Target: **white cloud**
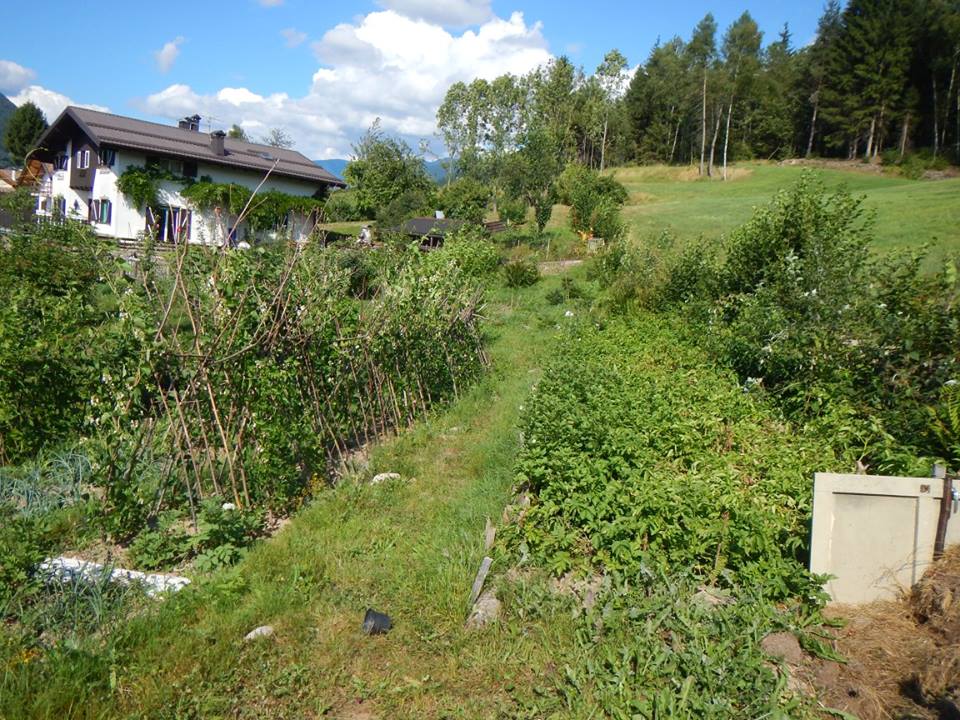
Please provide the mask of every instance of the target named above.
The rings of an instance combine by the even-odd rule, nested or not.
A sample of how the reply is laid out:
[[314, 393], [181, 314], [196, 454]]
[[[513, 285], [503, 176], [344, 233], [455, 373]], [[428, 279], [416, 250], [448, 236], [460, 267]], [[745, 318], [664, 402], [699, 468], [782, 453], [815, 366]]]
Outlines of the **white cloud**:
[[154, 53], [155, 60], [159, 71], [164, 74], [169, 71], [179, 55], [180, 51], [180, 46], [185, 41], [182, 36], [175, 37], [175, 39], [164, 44], [162, 48]]
[[469, 81], [478, 77], [492, 79], [505, 73], [522, 74], [551, 59], [539, 23], [528, 25], [520, 12], [507, 19], [492, 17], [477, 28], [453, 35], [438, 24], [410, 18], [391, 10], [367, 14], [353, 24], [338, 24], [312, 46], [323, 65], [315, 71], [309, 90], [300, 98], [281, 93], [263, 96], [244, 88], [224, 88], [213, 94], [197, 94], [189, 85], [175, 84], [140, 101], [142, 111], [174, 120], [197, 111], [201, 116], [218, 118], [225, 128], [236, 122], [256, 135], [271, 127], [284, 127], [297, 142], [297, 148], [311, 157], [347, 157], [351, 143], [379, 116], [385, 130], [406, 136], [412, 143], [435, 132], [435, 114], [449, 86], [458, 80]]
[[282, 5], [284, 2], [284, 0], [258, 0], [259, 4], [264, 7], [276, 7]]
[[307, 37], [306, 33], [299, 31], [294, 28], [287, 28], [280, 31], [281, 36], [283, 36], [286, 42], [286, 46], [291, 48], [296, 47], [303, 43]]
[[382, 7], [412, 19], [418, 19], [446, 27], [463, 27], [480, 24], [492, 18], [491, 0], [447, 0], [440, 2], [433, 0], [378, 0], [378, 4]]
[[30, 83], [35, 77], [35, 72], [14, 62], [6, 60], [0, 60], [0, 91], [7, 92], [15, 92], [20, 90]]
[[98, 105], [77, 103], [67, 96], [52, 90], [47, 89], [37, 85], [32, 85], [23, 89], [17, 94], [10, 97], [11, 102], [19, 106], [27, 102], [32, 102], [39, 107], [46, 117], [47, 121], [51, 122], [69, 105], [73, 105], [108, 112], [109, 108]]

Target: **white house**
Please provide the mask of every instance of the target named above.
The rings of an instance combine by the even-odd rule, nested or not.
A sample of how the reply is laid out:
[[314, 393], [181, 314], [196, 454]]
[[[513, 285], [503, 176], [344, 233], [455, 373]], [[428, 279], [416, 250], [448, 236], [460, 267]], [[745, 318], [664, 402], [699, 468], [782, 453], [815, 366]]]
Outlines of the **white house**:
[[[201, 133], [199, 115], [186, 118], [174, 127], [71, 106], [64, 110], [39, 140], [34, 156], [53, 164], [38, 188], [38, 215], [54, 214], [89, 221], [98, 235], [119, 239], [136, 239], [150, 232], [162, 242], [222, 243], [228, 238], [234, 241], [263, 239], [263, 231], [255, 238], [252, 230], [222, 207], [198, 208], [182, 195], [183, 183], [163, 180], [158, 183], [157, 203], [139, 207], [118, 189], [117, 180], [129, 167], [160, 167], [179, 177], [240, 185], [252, 191], [262, 184], [261, 192], [276, 191], [295, 196], [323, 198], [331, 188], [344, 187], [344, 183], [297, 151], [228, 138], [223, 132]], [[308, 216], [288, 217], [287, 230], [294, 239], [303, 239], [314, 227]]]

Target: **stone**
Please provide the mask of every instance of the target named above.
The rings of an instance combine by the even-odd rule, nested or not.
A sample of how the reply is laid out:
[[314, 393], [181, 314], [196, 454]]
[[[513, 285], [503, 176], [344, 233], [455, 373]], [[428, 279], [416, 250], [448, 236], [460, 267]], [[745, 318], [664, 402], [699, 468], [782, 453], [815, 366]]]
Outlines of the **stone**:
[[244, 641], [247, 642], [253, 641], [258, 639], [272, 636], [274, 633], [273, 627], [269, 625], [263, 625], [265, 626], [260, 626], [251, 631], [244, 637]]
[[387, 481], [394, 480], [399, 480], [402, 476], [398, 473], [392, 472], [383, 472], [385, 473], [380, 473], [374, 476], [370, 484], [375, 485], [380, 484]]
[[693, 596], [693, 601], [704, 606], [713, 607], [727, 605], [735, 603], [735, 600], [728, 591], [711, 586], [701, 586]]
[[794, 635], [788, 632], [778, 632], [767, 635], [761, 642], [761, 647], [766, 654], [773, 658], [781, 659], [788, 663], [796, 665], [803, 661], [804, 655], [799, 643]]
[[604, 575], [594, 574], [584, 578], [578, 578], [574, 572], [569, 572], [559, 578], [555, 579], [551, 582], [552, 590], [559, 594], [572, 596], [576, 601], [579, 610], [588, 612], [594, 608], [601, 593], [609, 583]]
[[486, 553], [493, 547], [496, 535], [496, 527], [491, 522], [489, 517], [487, 517], [486, 521], [484, 537], [484, 549]]
[[483, 628], [497, 621], [501, 608], [501, 602], [497, 599], [493, 590], [487, 590], [481, 595], [473, 606], [472, 610], [466, 624], [466, 628], [471, 630]]

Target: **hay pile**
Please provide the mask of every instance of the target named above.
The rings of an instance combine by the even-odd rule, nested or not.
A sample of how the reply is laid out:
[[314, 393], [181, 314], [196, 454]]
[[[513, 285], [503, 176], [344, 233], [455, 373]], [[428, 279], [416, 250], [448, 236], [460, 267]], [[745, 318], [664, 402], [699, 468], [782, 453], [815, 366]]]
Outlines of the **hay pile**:
[[862, 606], [831, 607], [829, 615], [847, 621], [845, 626], [836, 632], [835, 647], [848, 661], [831, 673], [817, 672], [814, 682], [820, 701], [826, 706], [854, 714], [862, 720], [901, 718], [960, 719], [960, 546], [954, 546], [928, 570], [909, 595], [896, 602], [877, 602]]

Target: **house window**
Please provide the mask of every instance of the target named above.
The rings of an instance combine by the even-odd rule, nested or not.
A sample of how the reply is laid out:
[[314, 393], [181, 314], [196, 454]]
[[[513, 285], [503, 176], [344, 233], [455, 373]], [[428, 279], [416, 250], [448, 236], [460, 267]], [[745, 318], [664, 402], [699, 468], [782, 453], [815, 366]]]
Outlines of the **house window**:
[[154, 168], [168, 172], [173, 175], [194, 178], [198, 176], [198, 165], [196, 161], [185, 160], [183, 161], [177, 159], [153, 156], [146, 159], [146, 164], [147, 168]]
[[65, 197], [61, 196], [55, 197], [53, 202], [54, 206], [54, 214], [62, 217], [66, 217], [67, 208], [66, 201]]
[[66, 153], [61, 153], [56, 156], [55, 161], [55, 170], [59, 171], [62, 170], [67, 170], [69, 165], [69, 157]]
[[88, 219], [92, 222], [100, 224], [110, 224], [112, 217], [112, 204], [110, 200], [106, 199], [98, 199], [90, 201]]
[[89, 148], [85, 150], [78, 150], [76, 154], [76, 168], [81, 170], [89, 168], [90, 158], [90, 153]]
[[116, 160], [116, 151], [112, 149], [101, 149], [99, 153], [99, 166], [104, 167], [114, 167]]
[[192, 213], [189, 209], [166, 206], [147, 207], [146, 229], [148, 233], [154, 234], [159, 242], [179, 243], [189, 241], [191, 236], [191, 229]]

